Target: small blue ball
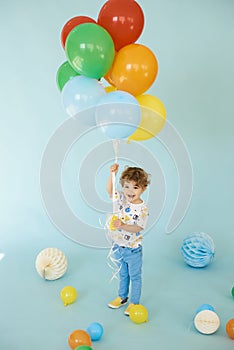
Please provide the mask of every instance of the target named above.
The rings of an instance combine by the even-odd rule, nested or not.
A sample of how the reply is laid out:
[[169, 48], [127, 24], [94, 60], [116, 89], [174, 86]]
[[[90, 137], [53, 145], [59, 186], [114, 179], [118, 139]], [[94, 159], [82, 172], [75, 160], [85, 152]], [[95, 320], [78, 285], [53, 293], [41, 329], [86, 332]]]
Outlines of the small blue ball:
[[95, 323], [92, 323], [88, 326], [87, 331], [87, 332], [90, 336], [92, 341], [96, 341], [100, 340], [103, 334], [103, 328], [101, 324], [97, 322], [93, 322]]

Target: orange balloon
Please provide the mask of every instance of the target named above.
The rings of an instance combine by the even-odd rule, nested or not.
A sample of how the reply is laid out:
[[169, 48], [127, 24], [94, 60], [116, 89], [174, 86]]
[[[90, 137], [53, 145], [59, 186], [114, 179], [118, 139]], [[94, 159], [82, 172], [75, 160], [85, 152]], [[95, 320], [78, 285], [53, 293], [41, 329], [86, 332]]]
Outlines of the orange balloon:
[[148, 90], [155, 80], [158, 72], [158, 64], [157, 59], [152, 51], [147, 47], [143, 45], [139, 44], [132, 44], [125, 46], [117, 52], [111, 68], [108, 74], [108, 78], [107, 80], [119, 90], [126, 91], [134, 96], [138, 96]]
[[87, 345], [85, 346], [90, 346], [92, 345], [90, 336], [86, 331], [78, 329], [74, 331], [69, 335], [68, 340], [69, 345], [72, 350], [76, 349], [78, 346]]
[[114, 83], [111, 78], [111, 68], [104, 77], [104, 78], [110, 85], [114, 85]]
[[[114, 84], [111, 78], [111, 69], [109, 69], [109, 71], [105, 74], [104, 78], [110, 85], [114, 85]], [[117, 52], [116, 50], [115, 53], [114, 59], [116, 58]], [[114, 62], [114, 60], [112, 61]]]
[[231, 339], [234, 339], [234, 319], [231, 319], [227, 322], [226, 327], [226, 332]]

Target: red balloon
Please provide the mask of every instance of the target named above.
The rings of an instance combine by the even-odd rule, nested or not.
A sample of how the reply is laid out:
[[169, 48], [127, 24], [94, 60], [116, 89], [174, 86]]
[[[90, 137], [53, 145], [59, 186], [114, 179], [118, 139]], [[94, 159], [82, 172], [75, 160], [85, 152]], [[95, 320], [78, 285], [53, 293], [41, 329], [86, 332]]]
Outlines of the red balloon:
[[93, 19], [89, 17], [85, 16], [77, 16], [72, 18], [64, 25], [64, 26], [61, 32], [61, 42], [64, 49], [65, 47], [65, 45], [66, 39], [68, 35], [71, 31], [73, 29], [80, 24], [87, 23], [95, 23], [97, 22]]
[[107, 30], [111, 36], [114, 42], [115, 48], [118, 51], [123, 47], [129, 44], [133, 43], [138, 39], [142, 32], [144, 25], [144, 16], [143, 12], [141, 8], [137, 2], [132, 0], [108, 0], [103, 6], [100, 11], [98, 17], [97, 23]]

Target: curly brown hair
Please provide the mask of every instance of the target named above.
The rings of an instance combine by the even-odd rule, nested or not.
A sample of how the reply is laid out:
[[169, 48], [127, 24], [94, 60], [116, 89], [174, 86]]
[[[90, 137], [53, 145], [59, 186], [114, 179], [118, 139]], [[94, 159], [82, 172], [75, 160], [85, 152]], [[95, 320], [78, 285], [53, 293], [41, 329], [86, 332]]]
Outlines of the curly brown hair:
[[149, 178], [149, 174], [146, 173], [142, 168], [134, 167], [127, 167], [122, 173], [120, 179], [120, 183], [123, 187], [125, 181], [134, 181], [137, 186], [144, 189], [148, 186], [150, 182]]

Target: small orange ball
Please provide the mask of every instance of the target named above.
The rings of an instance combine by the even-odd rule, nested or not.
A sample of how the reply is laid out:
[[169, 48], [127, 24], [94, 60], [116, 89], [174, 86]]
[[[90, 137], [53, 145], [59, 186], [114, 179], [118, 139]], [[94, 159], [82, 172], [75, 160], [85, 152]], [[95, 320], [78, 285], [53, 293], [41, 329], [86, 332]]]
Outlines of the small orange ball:
[[234, 339], [234, 318], [232, 319], [231, 319], [227, 322], [226, 327], [226, 332], [231, 339]]

